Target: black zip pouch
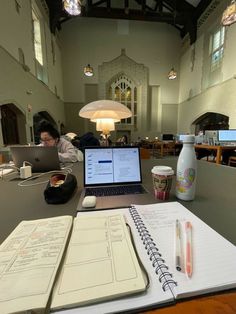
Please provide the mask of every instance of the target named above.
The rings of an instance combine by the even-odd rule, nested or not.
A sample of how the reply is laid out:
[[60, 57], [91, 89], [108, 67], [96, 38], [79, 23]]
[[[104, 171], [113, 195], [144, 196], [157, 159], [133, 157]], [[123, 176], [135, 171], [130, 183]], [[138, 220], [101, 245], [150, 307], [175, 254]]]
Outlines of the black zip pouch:
[[49, 204], [62, 204], [67, 202], [71, 197], [75, 190], [77, 186], [77, 182], [76, 177], [72, 174], [71, 173], [65, 174], [59, 174], [61, 173], [52, 175], [48, 183], [44, 192], [45, 201]]

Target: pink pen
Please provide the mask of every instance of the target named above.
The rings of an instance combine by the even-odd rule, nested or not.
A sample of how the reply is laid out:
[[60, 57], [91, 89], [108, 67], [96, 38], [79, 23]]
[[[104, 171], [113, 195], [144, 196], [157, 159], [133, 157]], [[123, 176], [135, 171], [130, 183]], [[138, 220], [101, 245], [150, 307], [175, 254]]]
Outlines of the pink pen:
[[193, 269], [192, 260], [192, 226], [190, 222], [189, 221], [185, 223], [186, 241], [186, 263], [185, 264], [186, 268], [186, 273], [189, 278], [192, 276]]

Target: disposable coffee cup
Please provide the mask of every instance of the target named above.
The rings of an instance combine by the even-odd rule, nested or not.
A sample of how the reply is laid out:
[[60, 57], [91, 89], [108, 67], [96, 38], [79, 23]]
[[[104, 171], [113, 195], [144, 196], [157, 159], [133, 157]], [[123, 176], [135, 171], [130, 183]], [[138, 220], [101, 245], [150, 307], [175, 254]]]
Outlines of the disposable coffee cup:
[[171, 188], [174, 171], [171, 167], [165, 166], [154, 166], [151, 171], [152, 175], [154, 194], [156, 199], [165, 200], [169, 199], [169, 196]]

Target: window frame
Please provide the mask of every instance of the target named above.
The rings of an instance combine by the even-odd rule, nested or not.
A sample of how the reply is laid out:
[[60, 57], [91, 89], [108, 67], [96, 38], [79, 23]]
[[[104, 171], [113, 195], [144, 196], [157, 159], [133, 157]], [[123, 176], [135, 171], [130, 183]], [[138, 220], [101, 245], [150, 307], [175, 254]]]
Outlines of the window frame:
[[[48, 85], [48, 75], [47, 62], [46, 45], [46, 41], [44, 24], [44, 20], [40, 11], [35, 1], [32, 1], [31, 9], [32, 23], [32, 34], [34, 50], [35, 70], [36, 76], [39, 80]], [[35, 32], [35, 18], [38, 22], [39, 30], [39, 35], [37, 35], [41, 38], [36, 39]], [[40, 45], [40, 50], [42, 51], [37, 51], [37, 49], [36, 44]], [[41, 55], [39, 59], [37, 56], [37, 54]]]
[[[119, 122], [116, 123], [119, 125], [124, 125], [137, 127], [137, 109], [138, 105], [137, 92], [137, 87], [132, 80], [128, 78], [125, 74], [121, 74], [116, 77], [111, 83], [108, 88], [109, 98], [112, 100], [117, 101], [121, 103], [130, 109], [132, 113], [132, 117], [125, 119], [123, 119]], [[116, 95], [117, 88], [120, 92]], [[128, 96], [128, 92], [129, 90], [129, 94]]]
[[[223, 26], [221, 26], [216, 29], [212, 33], [210, 37], [209, 46], [210, 69], [210, 72], [214, 72], [216, 70], [221, 67], [222, 62], [224, 54], [225, 38], [225, 27]], [[219, 39], [217, 44], [217, 41], [215, 39], [218, 33], [219, 33]], [[218, 55], [220, 56], [216, 57], [218, 53]]]

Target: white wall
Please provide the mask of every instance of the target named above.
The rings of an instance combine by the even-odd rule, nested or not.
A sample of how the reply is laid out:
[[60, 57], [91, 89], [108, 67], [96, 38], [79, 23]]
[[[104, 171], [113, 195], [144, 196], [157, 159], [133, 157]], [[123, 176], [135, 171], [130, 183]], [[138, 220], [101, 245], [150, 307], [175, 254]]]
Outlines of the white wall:
[[[159, 100], [161, 104], [178, 103], [179, 80], [169, 81], [166, 76], [173, 65], [178, 71], [180, 54], [181, 40], [179, 32], [173, 27], [167, 24], [135, 21], [126, 21], [107, 19], [81, 18], [75, 18], [62, 24], [61, 41], [63, 42], [62, 53], [65, 103], [78, 103], [78, 111], [80, 105], [86, 102], [85, 87], [86, 84], [99, 84], [98, 69], [104, 62], [109, 62], [120, 56], [122, 47], [124, 48], [128, 57], [139, 64], [142, 64], [149, 69], [148, 78], [148, 84], [159, 88]], [[95, 76], [89, 78], [84, 76], [82, 68], [89, 63], [94, 69]], [[156, 130], [160, 132], [160, 123], [155, 130], [149, 130], [149, 134], [156, 134]], [[143, 131], [138, 130], [139, 133]]]
[[[122, 27], [122, 23], [128, 21], [120, 21], [108, 19], [80, 18], [76, 18], [68, 21], [62, 25], [61, 39], [63, 43], [62, 49], [65, 101], [68, 102], [84, 102], [85, 98], [84, 89], [84, 84], [89, 83], [98, 83], [98, 66], [104, 62], [108, 62], [119, 56], [122, 48], [125, 48], [127, 56], [134, 60], [135, 62], [143, 64], [149, 68], [149, 85], [159, 85], [161, 88], [161, 103], [176, 103], [178, 99], [178, 79], [170, 82], [167, 78], [167, 74], [173, 65], [178, 71], [179, 63], [181, 39], [178, 31], [173, 27], [166, 24], [150, 22], [129, 21]], [[83, 67], [89, 63], [94, 67], [95, 76], [88, 78], [83, 75]], [[122, 32], [127, 31], [127, 34], [122, 34]]]
[[[63, 102], [56, 97], [42, 82], [38, 80], [30, 73], [23, 70], [20, 64], [7, 53], [4, 49], [0, 47], [0, 69], [1, 67], [0, 76], [0, 104], [13, 103], [26, 115], [26, 122], [28, 126], [32, 126], [32, 118], [34, 113], [41, 111], [47, 111], [55, 120], [59, 124], [64, 121], [64, 107]], [[28, 105], [32, 106], [32, 111], [28, 114]]]
[[18, 59], [18, 48], [21, 48], [23, 50], [25, 57], [25, 61], [28, 66], [33, 74], [35, 73], [33, 47], [32, 27], [31, 8], [31, 0], [24, 0], [18, 1], [21, 7], [20, 14], [17, 13], [15, 5], [15, 1], [3, 0], [1, 1], [0, 20], [0, 45], [6, 49], [17, 61]]
[[[27, 138], [29, 135], [29, 126], [32, 126], [32, 118], [34, 113], [43, 110], [48, 111], [57, 123], [63, 122], [65, 125], [65, 120], [63, 98], [63, 84], [62, 77], [61, 56], [60, 49], [57, 38], [50, 33], [48, 22], [48, 17], [46, 13], [40, 5], [40, 1], [36, 0], [44, 18], [44, 26], [46, 42], [46, 54], [48, 74], [48, 86], [37, 79], [35, 75], [33, 36], [31, 9], [31, 0], [18, 0], [20, 7], [20, 13], [17, 13], [15, 1], [1, 0], [0, 23], [0, 105], [12, 102], [26, 115], [26, 128]], [[25, 58], [25, 64], [29, 67], [30, 71], [26, 72], [19, 62], [19, 58], [18, 47], [23, 50]], [[50, 40], [53, 40], [55, 45], [55, 63], [53, 63], [52, 45]], [[32, 112], [28, 112], [28, 105], [32, 105]], [[58, 98], [55, 94], [55, 85], [56, 86]], [[31, 94], [27, 94], [27, 91], [33, 92]], [[2, 140], [0, 137], [0, 144]]]
[[[209, 32], [220, 24], [223, 11], [229, 5], [229, 1], [225, 0], [222, 0], [217, 7], [198, 30], [198, 38], [195, 44], [190, 47], [182, 54], [180, 64], [180, 91], [179, 95], [178, 132], [190, 132], [192, 122], [206, 112], [215, 112], [224, 114], [229, 116], [229, 120], [230, 128], [236, 128], [236, 112], [235, 108], [236, 104], [236, 81], [234, 77], [236, 73], [236, 40], [236, 23], [226, 28], [226, 33], [224, 55], [221, 69], [216, 82], [211, 86], [205, 87], [204, 82], [210, 82], [210, 78], [204, 77], [204, 68], [207, 51], [204, 50], [208, 44]], [[194, 59], [194, 66], [192, 72], [191, 69]], [[195, 59], [193, 57], [194, 47], [195, 49]]]

